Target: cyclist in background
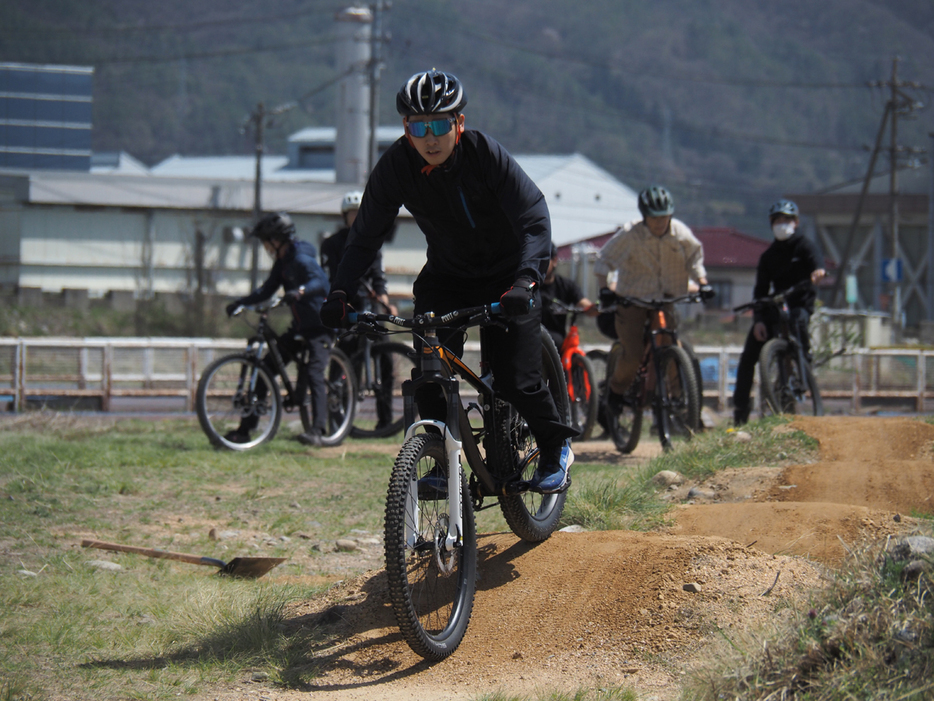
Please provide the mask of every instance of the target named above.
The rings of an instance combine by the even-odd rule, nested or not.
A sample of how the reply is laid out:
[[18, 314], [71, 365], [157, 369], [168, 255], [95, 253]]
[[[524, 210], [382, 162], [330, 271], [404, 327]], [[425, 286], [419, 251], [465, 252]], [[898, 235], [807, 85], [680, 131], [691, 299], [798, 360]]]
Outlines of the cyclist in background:
[[[810, 342], [808, 328], [816, 297], [816, 291], [813, 286], [825, 276], [826, 272], [820, 260], [820, 255], [814, 243], [797, 231], [799, 223], [799, 209], [793, 201], [782, 199], [773, 204], [769, 211], [769, 220], [775, 240], [762, 254], [758, 263], [753, 298], [758, 299], [787, 289], [809, 278], [812, 285], [787, 297], [792, 322], [796, 325], [805, 355], [810, 363]], [[755, 309], [753, 325], [747, 336], [739, 363], [733, 397], [734, 425], [747, 424], [750, 412], [750, 394], [755, 368], [763, 346], [773, 336], [773, 329], [778, 320], [778, 310], [767, 308]]]
[[543, 308], [542, 313], [542, 324], [552, 337], [557, 347], [560, 351], [567, 332], [567, 314], [553, 309], [552, 302], [557, 301], [567, 306], [582, 308], [587, 316], [595, 317], [599, 312], [595, 304], [587, 299], [577, 283], [571, 279], [555, 274], [558, 262], [558, 248], [552, 244], [549, 264], [540, 288]]
[[[700, 286], [701, 296], [707, 299], [713, 296], [713, 291], [707, 284], [702, 245], [686, 224], [672, 217], [674, 210], [673, 198], [665, 187], [652, 186], [639, 193], [638, 205], [643, 218], [624, 225], [604, 244], [593, 267], [601, 288], [601, 304], [615, 303], [616, 295], [658, 300], [687, 295], [691, 278]], [[617, 304], [615, 323], [619, 346], [615, 348], [616, 357], [609, 360], [614, 369], [609, 381], [609, 406], [616, 409], [633, 400], [624, 396], [635, 379], [645, 348], [644, 331], [645, 321], [653, 312], [642, 307]], [[668, 305], [664, 310], [668, 328], [677, 328], [677, 320], [673, 305]], [[618, 271], [615, 293], [607, 287], [607, 274]]]
[[[507, 329], [488, 327], [497, 388], [527, 422], [542, 452], [529, 488], [546, 494], [565, 490], [572, 456], [569, 439], [577, 433], [560, 417], [541, 373], [541, 305], [539, 289], [550, 258], [552, 224], [543, 194], [501, 145], [481, 132], [465, 129], [466, 93], [455, 75], [433, 70], [413, 75], [396, 94], [396, 107], [403, 120], [405, 135], [387, 149], [372, 171], [329, 297], [322, 308], [322, 318], [327, 325], [338, 326], [347, 318], [348, 298], [386, 240], [400, 208], [406, 206], [427, 239], [427, 262], [413, 285], [415, 315], [432, 311], [440, 313], [499, 301], [507, 318]], [[439, 387], [425, 385], [416, 397], [421, 418], [446, 419], [446, 403]], [[465, 337], [459, 329], [439, 333], [439, 340], [461, 354]]]
[[[356, 217], [363, 195], [362, 191], [351, 191], [345, 194], [341, 204], [341, 210], [344, 226], [321, 242], [320, 258], [322, 268], [326, 271], [330, 283], [333, 284], [344, 250], [350, 229]], [[377, 252], [376, 258], [364, 274], [359, 285], [348, 298], [348, 303], [358, 310], [363, 309], [363, 303], [369, 294], [365, 282], [376, 294], [375, 301], [379, 302], [390, 314], [397, 315], [397, 308], [389, 302], [387, 280], [383, 267], [381, 252]], [[355, 345], [357, 336], [341, 342]], [[355, 348], [346, 348], [341, 349], [350, 356]]]
[[[327, 278], [317, 262], [317, 251], [311, 243], [297, 238], [294, 224], [287, 213], [269, 213], [260, 219], [250, 234], [259, 239], [274, 262], [267, 280], [254, 292], [227, 305], [226, 310], [229, 317], [240, 307], [267, 301], [282, 287], [293, 316], [293, 322], [285, 332], [276, 338], [284, 362], [289, 363], [301, 350], [301, 343], [295, 336], [300, 336], [306, 340], [311, 350], [307, 372], [314, 427], [298, 436], [298, 440], [306, 445], [315, 446], [321, 445], [321, 436], [326, 426], [327, 402], [324, 373], [328, 362], [332, 331], [321, 324], [319, 309], [329, 289]], [[249, 416], [242, 419], [239, 427], [224, 436], [228, 440], [240, 443], [248, 442], [250, 433], [257, 425], [257, 417]]]

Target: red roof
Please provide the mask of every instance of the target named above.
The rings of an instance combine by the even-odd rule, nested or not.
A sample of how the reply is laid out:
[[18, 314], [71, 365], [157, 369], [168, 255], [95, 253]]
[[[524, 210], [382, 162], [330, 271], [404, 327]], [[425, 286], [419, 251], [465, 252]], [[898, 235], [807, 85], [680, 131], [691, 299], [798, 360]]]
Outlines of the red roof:
[[743, 233], [731, 227], [703, 227], [692, 230], [694, 234], [703, 245], [705, 267], [710, 268], [732, 267], [755, 268], [762, 254], [772, 242], [754, 236]]

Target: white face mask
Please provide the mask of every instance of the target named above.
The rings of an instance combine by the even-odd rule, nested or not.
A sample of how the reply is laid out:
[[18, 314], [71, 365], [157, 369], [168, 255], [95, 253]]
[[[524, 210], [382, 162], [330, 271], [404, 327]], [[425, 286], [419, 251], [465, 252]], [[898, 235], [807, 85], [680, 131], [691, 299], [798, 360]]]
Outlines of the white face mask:
[[775, 237], [778, 241], [785, 241], [793, 235], [796, 227], [794, 222], [788, 222], [784, 223], [776, 223], [772, 225], [772, 230]]

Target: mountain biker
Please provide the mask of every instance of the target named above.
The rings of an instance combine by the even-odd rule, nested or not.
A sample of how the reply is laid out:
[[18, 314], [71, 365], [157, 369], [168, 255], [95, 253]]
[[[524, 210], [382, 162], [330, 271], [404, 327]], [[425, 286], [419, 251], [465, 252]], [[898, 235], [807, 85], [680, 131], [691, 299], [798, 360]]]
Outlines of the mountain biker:
[[[656, 185], [640, 191], [637, 204], [644, 219], [633, 221], [619, 228], [603, 246], [594, 265], [594, 272], [602, 288], [600, 292], [601, 305], [615, 303], [616, 295], [658, 300], [681, 296], [687, 293], [692, 278], [700, 287], [701, 296], [706, 299], [713, 296], [713, 290], [707, 284], [702, 245], [686, 224], [672, 217], [674, 210], [673, 198], [666, 188]], [[611, 360], [614, 370], [609, 383], [609, 406], [618, 408], [635, 400], [624, 396], [636, 377], [645, 348], [644, 329], [646, 319], [651, 317], [654, 311], [638, 306], [617, 304], [615, 327], [619, 343]], [[677, 320], [672, 304], [663, 308], [668, 328], [676, 328]], [[606, 286], [607, 274], [618, 272], [615, 293]]]
[[[356, 218], [363, 195], [363, 191], [350, 191], [344, 195], [341, 205], [341, 211], [344, 225], [321, 242], [320, 257], [322, 268], [326, 271], [330, 283], [333, 284], [343, 253], [351, 226]], [[361, 278], [361, 283], [348, 298], [348, 302], [356, 309], [362, 309], [364, 300], [370, 295], [365, 283], [375, 292], [375, 300], [392, 314], [397, 314], [396, 307], [389, 302], [387, 280], [383, 267], [381, 252], [377, 252], [376, 258]], [[353, 344], [354, 338], [339, 342], [343, 350], [350, 355], [351, 351], [342, 347], [348, 340]]]
[[[328, 276], [329, 282], [332, 288], [341, 261], [349, 232], [358, 212], [363, 195], [363, 191], [349, 191], [343, 196], [341, 210], [344, 226], [322, 241], [320, 250], [321, 264]], [[398, 313], [397, 307], [391, 303], [388, 294], [387, 279], [383, 268], [381, 252], [377, 252], [376, 257], [363, 275], [359, 284], [348, 298], [348, 303], [356, 309], [365, 309], [364, 304], [370, 297], [377, 302], [389, 313], [394, 315]], [[392, 421], [391, 397], [379, 396], [376, 403], [377, 415], [377, 428], [381, 428]], [[361, 349], [366, 340], [363, 336], [352, 335], [338, 340], [336, 345], [349, 357], [353, 357], [355, 353]], [[393, 369], [391, 356], [383, 356], [382, 378], [383, 386], [391, 391]]]
[[[814, 310], [816, 292], [813, 286], [826, 275], [816, 245], [797, 231], [800, 215], [797, 205], [790, 200], [780, 199], [772, 205], [769, 211], [769, 220], [775, 240], [762, 254], [758, 263], [753, 298], [758, 299], [770, 295], [770, 288], [776, 293], [809, 279], [812, 284], [788, 296], [787, 301], [792, 321], [795, 325], [806, 357], [810, 362], [810, 342], [808, 328], [810, 317]], [[774, 333], [773, 328], [778, 320], [778, 310], [767, 307], [754, 310], [754, 323], [747, 336], [739, 363], [733, 397], [734, 425], [744, 425], [748, 420], [750, 409], [750, 393], [756, 364], [765, 343]]]
[[[267, 280], [252, 293], [226, 305], [228, 317], [242, 306], [255, 304], [270, 299], [281, 286], [285, 289], [285, 299], [292, 311], [293, 321], [287, 330], [277, 338], [278, 347], [286, 364], [301, 352], [301, 343], [295, 336], [300, 336], [306, 340], [311, 351], [307, 371], [313, 418], [313, 427], [297, 437], [304, 445], [321, 446], [321, 437], [326, 426], [327, 402], [324, 372], [328, 362], [331, 330], [322, 325], [318, 311], [329, 289], [328, 282], [324, 272], [317, 262], [317, 251], [311, 243], [297, 238], [294, 224], [288, 214], [279, 212], [264, 215], [250, 233], [259, 239], [274, 262]], [[258, 424], [258, 416], [247, 416], [242, 419], [238, 428], [228, 433], [225, 438], [233, 442], [242, 443], [248, 442], [250, 433]]]
[[555, 274], [558, 262], [558, 248], [552, 244], [551, 251], [551, 257], [542, 283], [539, 287], [543, 306], [542, 313], [542, 325], [549, 333], [555, 342], [556, 346], [560, 351], [567, 332], [566, 319], [567, 313], [553, 310], [552, 302], [557, 301], [567, 306], [581, 308], [587, 316], [597, 316], [598, 312], [597, 306], [586, 297], [577, 283], [571, 279]]
[[[529, 488], [547, 494], [564, 490], [573, 456], [569, 439], [577, 433], [558, 414], [550, 392], [542, 380], [539, 288], [548, 265], [551, 243], [550, 217], [543, 194], [500, 144], [481, 132], [465, 129], [466, 92], [455, 75], [434, 69], [413, 75], [398, 92], [395, 102], [406, 132], [381, 157], [370, 176], [331, 291], [322, 309], [323, 322], [337, 327], [346, 317], [349, 296], [385, 241], [400, 207], [406, 206], [427, 239], [427, 262], [413, 285], [415, 315], [432, 311], [439, 313], [499, 301], [507, 318], [507, 329], [489, 326], [487, 338], [492, 346], [497, 389], [519, 411], [538, 440], [541, 455]], [[439, 387], [426, 384], [416, 396], [421, 418], [446, 419], [446, 403]], [[439, 332], [439, 340], [458, 353], [463, 351], [464, 335], [460, 329]]]

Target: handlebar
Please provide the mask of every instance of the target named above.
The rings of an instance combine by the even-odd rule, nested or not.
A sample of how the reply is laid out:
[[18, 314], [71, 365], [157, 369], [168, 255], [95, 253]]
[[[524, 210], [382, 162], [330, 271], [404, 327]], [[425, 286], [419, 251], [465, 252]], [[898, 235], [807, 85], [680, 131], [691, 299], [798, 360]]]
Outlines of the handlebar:
[[800, 281], [794, 285], [784, 290], [768, 296], [754, 299], [752, 301], [734, 308], [733, 312], [740, 312], [769, 305], [781, 306], [788, 296], [806, 289], [812, 286], [811, 279], [807, 278]]
[[254, 311], [260, 314], [270, 311], [282, 305], [285, 299], [285, 296], [274, 297], [264, 302], [248, 305], [240, 305], [229, 315], [232, 317], [240, 316], [245, 311]]
[[490, 304], [462, 309], [438, 315], [433, 312], [429, 312], [410, 318], [404, 318], [389, 314], [379, 314], [371, 312], [348, 312], [347, 317], [351, 324], [361, 323], [372, 326], [380, 322], [387, 322], [404, 328], [417, 329], [437, 328], [451, 325], [454, 321], [465, 320], [460, 325], [473, 325], [473, 322], [482, 323], [489, 321], [494, 317], [503, 316], [500, 303], [496, 302]]
[[[693, 292], [677, 297], [658, 300], [653, 299], [649, 300], [641, 298], [620, 295], [616, 295], [617, 303], [627, 306], [637, 306], [649, 309], [661, 309], [668, 305], [684, 302], [699, 303], [704, 300], [699, 292]], [[615, 307], [611, 305], [606, 307], [600, 307], [600, 312], [612, 311]]]

